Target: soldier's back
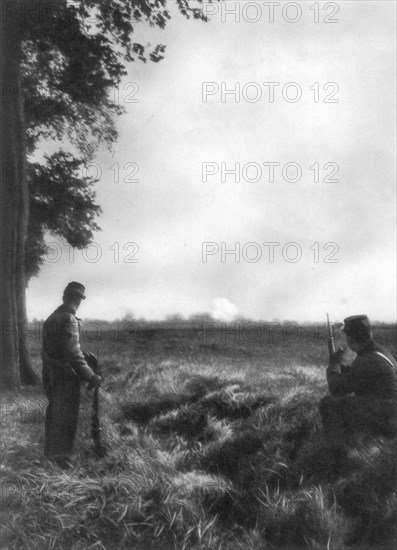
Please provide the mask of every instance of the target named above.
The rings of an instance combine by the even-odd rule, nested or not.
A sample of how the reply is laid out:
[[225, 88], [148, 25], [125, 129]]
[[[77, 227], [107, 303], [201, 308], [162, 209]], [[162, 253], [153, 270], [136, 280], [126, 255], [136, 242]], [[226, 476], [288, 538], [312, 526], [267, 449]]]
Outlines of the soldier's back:
[[74, 315], [63, 306], [59, 306], [46, 320], [43, 325], [43, 352], [53, 358], [62, 358], [63, 354], [63, 344], [65, 337], [65, 333], [73, 329], [75, 321]]
[[387, 349], [375, 342], [371, 342], [368, 346], [355, 360], [352, 365], [351, 373], [355, 396], [370, 396], [385, 399], [392, 399], [397, 397], [397, 364], [394, 358]]

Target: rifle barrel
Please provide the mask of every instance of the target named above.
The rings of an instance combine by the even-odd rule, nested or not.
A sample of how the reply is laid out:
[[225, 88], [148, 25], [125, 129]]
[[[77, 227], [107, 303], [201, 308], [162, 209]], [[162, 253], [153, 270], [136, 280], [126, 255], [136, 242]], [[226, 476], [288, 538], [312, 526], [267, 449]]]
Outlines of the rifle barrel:
[[327, 322], [329, 338], [328, 341], [328, 346], [330, 357], [335, 353], [335, 349], [334, 340], [332, 332], [332, 329], [329, 318], [329, 314], [327, 312]]
[[99, 418], [99, 389], [97, 386], [94, 390], [93, 403], [92, 427], [92, 434], [94, 442], [95, 450], [97, 455], [100, 455], [102, 447], [101, 440], [101, 430]]

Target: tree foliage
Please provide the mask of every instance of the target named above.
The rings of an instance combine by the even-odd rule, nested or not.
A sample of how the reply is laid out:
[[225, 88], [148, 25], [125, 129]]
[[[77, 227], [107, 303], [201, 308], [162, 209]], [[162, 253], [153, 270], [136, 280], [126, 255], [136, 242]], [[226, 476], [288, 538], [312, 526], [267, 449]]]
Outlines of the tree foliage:
[[45, 232], [60, 236], [73, 246], [80, 249], [85, 247], [92, 239], [94, 231], [99, 230], [95, 217], [101, 212], [101, 208], [95, 203], [95, 193], [92, 187], [95, 182], [93, 178], [76, 176], [82, 169], [82, 163], [70, 154], [60, 151], [47, 157], [44, 164], [36, 162], [29, 165], [30, 204], [30, 220], [25, 259], [27, 280], [37, 274], [47, 250], [45, 243]]
[[[100, 144], [105, 143], [110, 147], [118, 138], [114, 120], [124, 109], [116, 102], [114, 90], [118, 87], [123, 76], [127, 74], [125, 64], [139, 60], [157, 62], [164, 58], [165, 44], [145, 45], [133, 41], [136, 26], [143, 24], [164, 29], [171, 16], [168, 7], [171, 1], [185, 18], [207, 20], [201, 9], [202, 0], [112, 0], [43, 0], [22, 14], [23, 49], [22, 78], [27, 143], [30, 208], [26, 262], [26, 280], [37, 274], [46, 251], [45, 236], [47, 232], [60, 236], [73, 246], [80, 248], [86, 247], [99, 227], [95, 220], [100, 211], [93, 188], [94, 180], [81, 176], [82, 168], [92, 157]], [[51, 140], [66, 145], [74, 153], [65, 153], [61, 145], [59, 151], [39, 162], [34, 159], [34, 152], [43, 140]]]

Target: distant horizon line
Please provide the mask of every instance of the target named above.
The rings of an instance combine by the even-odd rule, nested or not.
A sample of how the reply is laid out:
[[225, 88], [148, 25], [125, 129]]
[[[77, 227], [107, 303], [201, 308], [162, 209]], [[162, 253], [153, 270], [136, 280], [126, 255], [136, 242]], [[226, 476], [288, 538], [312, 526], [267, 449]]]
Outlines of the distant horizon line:
[[[143, 324], [148, 325], [152, 324], [157, 325], [191, 325], [205, 323], [205, 322], [231, 325], [236, 323], [271, 324], [292, 324], [306, 326], [317, 324], [327, 324], [326, 318], [323, 320], [311, 320], [299, 321], [292, 319], [273, 319], [269, 320], [261, 319], [255, 319], [238, 315], [230, 320], [215, 318], [210, 314], [193, 314], [187, 318], [182, 317], [178, 319], [167, 318], [159, 319], [149, 319], [142, 317], [135, 317], [127, 315], [121, 318], [115, 318], [110, 320], [93, 317], [82, 317], [80, 320], [84, 323], [102, 323], [108, 325], [116, 323], [129, 323], [138, 325]], [[391, 321], [389, 320], [370, 319], [372, 325], [397, 325], [397, 319]], [[45, 319], [39, 319], [35, 317], [27, 319], [29, 324], [39, 323], [43, 323]], [[331, 318], [331, 325], [342, 325], [344, 321], [333, 321]], [[168, 316], [173, 318], [173, 315]]]

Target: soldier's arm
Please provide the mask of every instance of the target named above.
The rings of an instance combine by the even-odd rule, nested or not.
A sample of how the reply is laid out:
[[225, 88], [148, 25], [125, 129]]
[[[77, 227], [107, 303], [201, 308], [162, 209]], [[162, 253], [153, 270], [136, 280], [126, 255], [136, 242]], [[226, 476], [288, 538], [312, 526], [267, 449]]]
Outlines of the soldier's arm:
[[334, 396], [341, 395], [347, 395], [353, 392], [352, 375], [351, 371], [351, 367], [342, 366], [341, 364], [337, 363], [331, 364], [327, 367], [326, 373], [327, 381], [330, 394]]
[[79, 329], [78, 322], [73, 315], [68, 315], [62, 331], [61, 344], [63, 355], [71, 364], [80, 379], [84, 381], [89, 381], [94, 374], [93, 370], [88, 365], [81, 350], [79, 340]]

